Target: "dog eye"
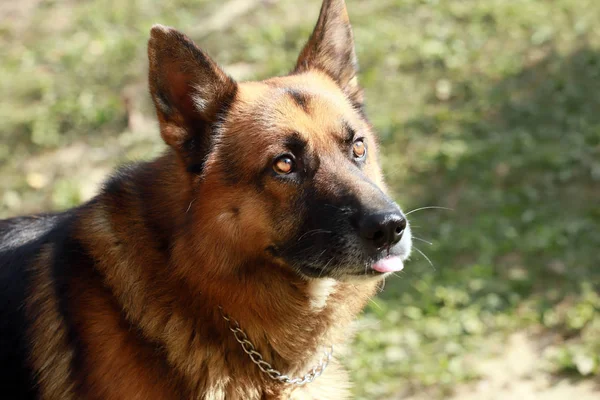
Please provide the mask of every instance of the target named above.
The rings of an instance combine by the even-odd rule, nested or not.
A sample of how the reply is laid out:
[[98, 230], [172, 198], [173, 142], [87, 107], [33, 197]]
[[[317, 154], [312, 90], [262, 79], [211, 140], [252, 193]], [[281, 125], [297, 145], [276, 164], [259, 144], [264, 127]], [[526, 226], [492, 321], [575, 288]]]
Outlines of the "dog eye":
[[353, 145], [353, 151], [355, 158], [360, 159], [361, 159], [365, 158], [367, 151], [366, 146], [363, 139], [358, 139], [360, 140], [355, 141]]
[[273, 168], [275, 172], [281, 175], [287, 175], [293, 172], [295, 168], [295, 163], [291, 156], [281, 156], [274, 162]]

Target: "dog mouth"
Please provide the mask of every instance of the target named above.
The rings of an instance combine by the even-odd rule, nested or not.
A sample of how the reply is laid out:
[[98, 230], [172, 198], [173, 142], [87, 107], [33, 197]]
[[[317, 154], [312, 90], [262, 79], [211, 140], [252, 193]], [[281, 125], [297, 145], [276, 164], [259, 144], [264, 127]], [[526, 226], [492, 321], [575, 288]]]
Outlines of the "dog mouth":
[[380, 277], [399, 272], [404, 269], [404, 262], [406, 258], [399, 254], [386, 254], [385, 256], [362, 263], [362, 265], [345, 266], [341, 265], [330, 268], [325, 267], [308, 263], [299, 265], [297, 269], [301, 274], [309, 278], [325, 278], [325, 277], [342, 279], [354, 277], [356, 278], [365, 277]]
[[342, 280], [353, 279], [365, 279], [383, 277], [403, 271], [405, 262], [411, 253], [412, 243], [410, 229], [408, 229], [402, 240], [393, 246], [379, 249], [375, 252], [368, 252], [363, 245], [351, 236], [327, 236], [327, 242], [323, 241], [319, 246], [305, 248], [291, 254], [283, 254], [274, 245], [271, 249], [271, 255], [279, 259], [286, 265], [304, 277], [313, 279], [324, 278], [330, 278]]

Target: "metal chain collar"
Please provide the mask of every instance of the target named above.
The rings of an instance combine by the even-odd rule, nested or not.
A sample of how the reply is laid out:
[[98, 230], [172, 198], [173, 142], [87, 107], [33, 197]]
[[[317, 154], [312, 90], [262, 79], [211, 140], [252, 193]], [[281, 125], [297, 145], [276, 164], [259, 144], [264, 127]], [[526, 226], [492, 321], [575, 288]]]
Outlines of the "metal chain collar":
[[241, 346], [243, 350], [250, 358], [253, 363], [257, 365], [259, 369], [271, 379], [286, 384], [301, 386], [312, 382], [317, 378], [322, 375], [331, 360], [333, 353], [333, 346], [329, 347], [328, 351], [324, 352], [324, 355], [316, 366], [312, 368], [310, 372], [305, 375], [301, 378], [292, 378], [280, 372], [272, 367], [269, 363], [265, 361], [260, 353], [256, 351], [255, 347], [249, 340], [245, 332], [240, 327], [238, 322], [224, 313], [222, 307], [219, 307], [223, 319], [228, 322], [229, 329], [233, 334], [236, 340]]

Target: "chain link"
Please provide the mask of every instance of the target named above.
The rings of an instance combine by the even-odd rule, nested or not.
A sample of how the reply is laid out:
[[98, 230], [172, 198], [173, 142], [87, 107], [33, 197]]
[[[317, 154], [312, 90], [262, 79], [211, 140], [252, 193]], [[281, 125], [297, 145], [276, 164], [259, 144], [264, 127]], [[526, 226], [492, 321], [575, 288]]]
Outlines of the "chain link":
[[310, 372], [300, 378], [292, 378], [282, 373], [275, 369], [267, 362], [263, 358], [249, 339], [244, 331], [240, 327], [239, 323], [224, 313], [222, 307], [219, 307], [223, 319], [228, 322], [229, 329], [233, 334], [236, 340], [241, 346], [243, 350], [249, 357], [253, 363], [257, 365], [259, 369], [273, 380], [287, 384], [301, 386], [312, 382], [317, 378], [322, 375], [331, 360], [333, 353], [333, 346], [330, 346], [328, 350], [324, 352], [324, 355], [316, 366], [312, 368]]

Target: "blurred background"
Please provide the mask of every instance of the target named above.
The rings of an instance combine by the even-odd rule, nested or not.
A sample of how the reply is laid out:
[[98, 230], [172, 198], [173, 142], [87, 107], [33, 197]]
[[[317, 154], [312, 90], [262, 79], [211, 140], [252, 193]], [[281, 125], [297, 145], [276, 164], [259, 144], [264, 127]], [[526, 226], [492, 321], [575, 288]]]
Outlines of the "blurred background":
[[[432, 206], [452, 209], [423, 209], [410, 214], [418, 249], [402, 274], [388, 279], [385, 290], [369, 306], [359, 322], [359, 333], [344, 361], [351, 371], [357, 399], [569, 399], [600, 399], [600, 47], [600, 1], [589, 0], [348, 0], [368, 103], [367, 110], [381, 138], [385, 172], [396, 199], [407, 211]], [[317, 19], [321, 0], [127, 0], [0, 0], [0, 217], [71, 207], [90, 198], [114, 165], [159, 154], [163, 150], [146, 86], [146, 44], [152, 23], [170, 24], [191, 36], [237, 79], [255, 79], [288, 72]]]

